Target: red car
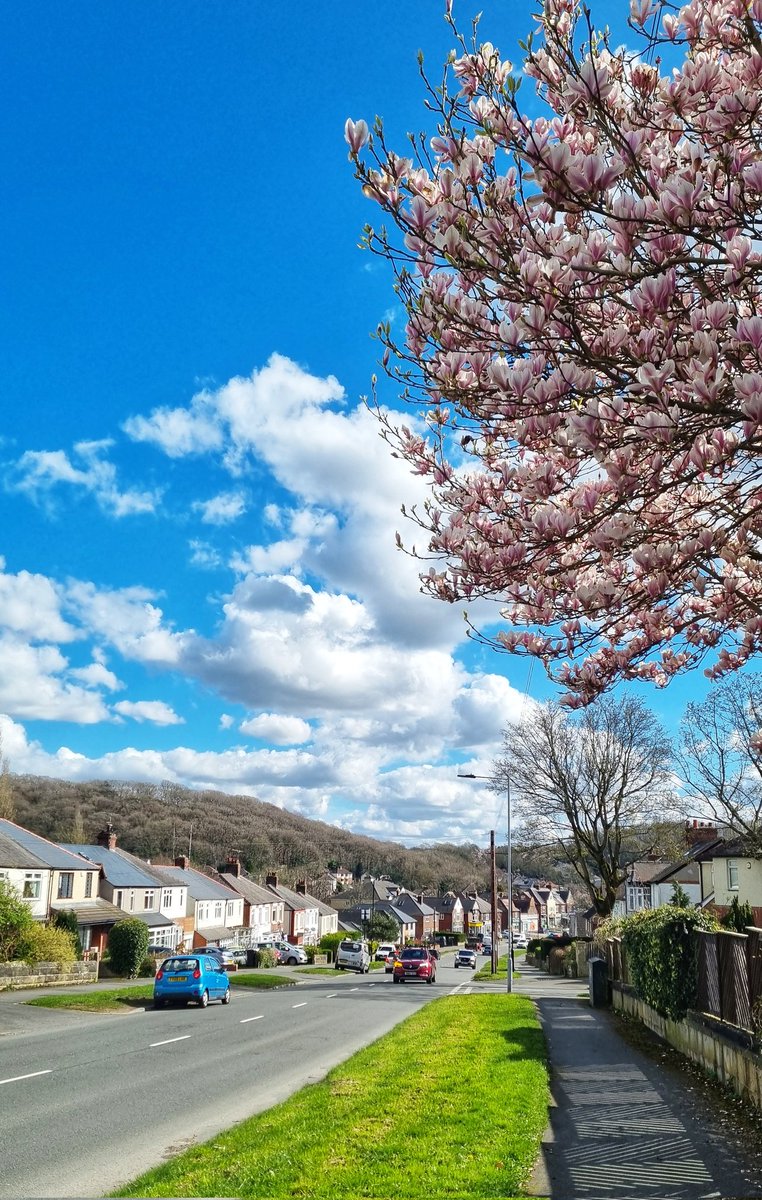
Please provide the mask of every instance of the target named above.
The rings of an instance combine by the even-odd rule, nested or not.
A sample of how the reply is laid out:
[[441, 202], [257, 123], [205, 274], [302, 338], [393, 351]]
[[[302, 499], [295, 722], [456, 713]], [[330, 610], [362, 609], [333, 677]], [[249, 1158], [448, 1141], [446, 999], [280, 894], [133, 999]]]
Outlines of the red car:
[[406, 947], [395, 961], [393, 969], [393, 980], [395, 984], [407, 981], [415, 981], [433, 984], [436, 980], [436, 962], [427, 949], [420, 947]]

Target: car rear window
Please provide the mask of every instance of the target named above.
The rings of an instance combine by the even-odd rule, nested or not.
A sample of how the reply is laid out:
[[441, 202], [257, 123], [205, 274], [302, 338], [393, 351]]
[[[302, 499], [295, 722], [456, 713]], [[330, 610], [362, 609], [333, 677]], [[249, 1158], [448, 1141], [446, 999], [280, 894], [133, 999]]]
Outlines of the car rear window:
[[199, 965], [198, 959], [194, 958], [171, 958], [164, 961], [161, 968], [165, 972], [174, 973], [191, 972], [197, 970]]
[[349, 952], [361, 952], [361, 944], [357, 942], [343, 941], [340, 945], [341, 950]]

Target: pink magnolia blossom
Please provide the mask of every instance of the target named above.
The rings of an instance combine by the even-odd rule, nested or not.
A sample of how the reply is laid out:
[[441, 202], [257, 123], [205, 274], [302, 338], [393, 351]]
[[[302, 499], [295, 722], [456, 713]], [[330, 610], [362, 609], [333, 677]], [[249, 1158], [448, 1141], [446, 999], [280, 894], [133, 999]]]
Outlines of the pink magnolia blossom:
[[[713, 676], [736, 669], [762, 650], [762, 251], [762, 0], [692, 0], [667, 13], [650, 0], [629, 0], [637, 46], [617, 49], [587, 29], [579, 0], [544, 0], [523, 69], [540, 96], [531, 119], [519, 108], [511, 64], [492, 43], [459, 39], [442, 95], [430, 88], [437, 124], [417, 162], [386, 147], [382, 126], [348, 121], [346, 135], [358, 181], [384, 217], [365, 244], [392, 264], [408, 320], [404, 342], [383, 333], [389, 373], [399, 380], [409, 404], [429, 410], [429, 440], [400, 427], [392, 412], [377, 410], [383, 433], [393, 450], [431, 485], [430, 503], [412, 517], [424, 530], [432, 563], [422, 576], [423, 589], [449, 603], [485, 596], [499, 600], [506, 627], [489, 641], [499, 649], [536, 657], [567, 690], [567, 703], [584, 704], [622, 678], [649, 680], [660, 686], [703, 661]], [[663, 38], [674, 43], [683, 60], [666, 70], [656, 52]]]

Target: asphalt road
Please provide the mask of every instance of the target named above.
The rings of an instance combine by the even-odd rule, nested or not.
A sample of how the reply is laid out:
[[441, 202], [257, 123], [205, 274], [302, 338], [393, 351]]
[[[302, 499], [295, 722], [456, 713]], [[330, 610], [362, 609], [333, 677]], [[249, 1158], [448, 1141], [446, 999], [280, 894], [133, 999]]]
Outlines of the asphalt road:
[[306, 1084], [321, 1079], [329, 1069], [386, 1032], [431, 999], [468, 986], [472, 973], [439, 964], [437, 984], [392, 986], [391, 976], [378, 971], [369, 975], [293, 976], [303, 982], [298, 987], [264, 992], [235, 987], [230, 1006], [130, 1010], [114, 1016], [25, 1007], [21, 995], [3, 994], [0, 1005], [0, 1197], [100, 1197], [182, 1150], [279, 1101]]

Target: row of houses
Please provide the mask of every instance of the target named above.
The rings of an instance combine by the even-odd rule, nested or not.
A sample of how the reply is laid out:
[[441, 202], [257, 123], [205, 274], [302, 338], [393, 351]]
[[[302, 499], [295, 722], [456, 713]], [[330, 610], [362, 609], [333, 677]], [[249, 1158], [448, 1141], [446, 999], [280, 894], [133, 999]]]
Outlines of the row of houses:
[[117, 847], [117, 835], [110, 823], [99, 835], [95, 844], [54, 843], [5, 819], [0, 819], [0, 877], [10, 883], [27, 902], [33, 915], [41, 921], [62, 910], [75, 912], [82, 948], [103, 952], [112, 926], [127, 915], [141, 918], [149, 928], [149, 944], [172, 951], [181, 946], [195, 949], [208, 945], [245, 947], [283, 937], [295, 944], [316, 944], [324, 934], [338, 931], [338, 912], [307, 892], [306, 883], [297, 883], [295, 890], [283, 886], [275, 874], [268, 875], [264, 887], [244, 874], [238, 856], [232, 853], [216, 872], [203, 872], [191, 866], [188, 857], [178, 857], [170, 865], [147, 862]]

